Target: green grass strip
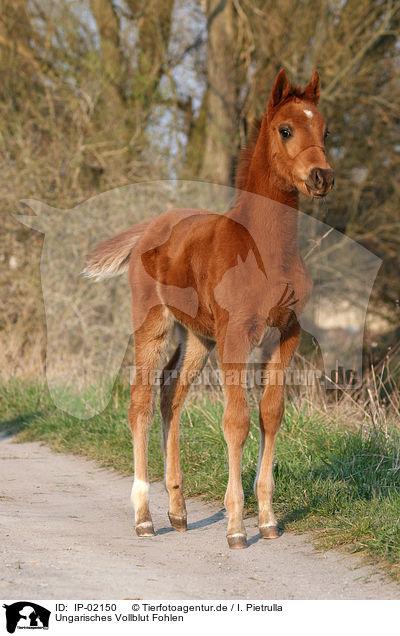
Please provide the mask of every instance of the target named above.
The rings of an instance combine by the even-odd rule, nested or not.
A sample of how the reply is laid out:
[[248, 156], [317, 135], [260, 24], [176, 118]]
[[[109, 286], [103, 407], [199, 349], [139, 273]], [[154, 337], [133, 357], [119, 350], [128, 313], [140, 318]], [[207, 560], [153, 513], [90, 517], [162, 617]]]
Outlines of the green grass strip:
[[[280, 526], [296, 532], [312, 531], [319, 545], [323, 548], [345, 546], [353, 551], [360, 551], [386, 564], [395, 578], [400, 579], [400, 438], [398, 430], [387, 431], [334, 425], [320, 414], [312, 415], [288, 403], [276, 447], [274, 476], [276, 485], [274, 505]], [[1, 429], [17, 431], [19, 441], [41, 440], [49, 444], [54, 450], [74, 453], [96, 460], [100, 465], [112, 467], [121, 472], [132, 474], [133, 470], [131, 435], [127, 420], [130, 393], [127, 387], [117, 384], [108, 407], [100, 414], [86, 421], [77, 419], [55, 408], [45, 386], [16, 381], [0, 384], [0, 399]], [[182, 468], [184, 472], [186, 497], [197, 495], [222, 504], [228, 476], [227, 453], [221, 426], [223, 401], [193, 395], [183, 412], [180, 439]], [[250, 433], [243, 455], [243, 480], [246, 514], [256, 513], [256, 502], [252, 491], [258, 460], [258, 434], [257, 415], [254, 411]], [[149, 473], [152, 480], [162, 479], [163, 473], [160, 427], [160, 415], [157, 408], [149, 439]]]

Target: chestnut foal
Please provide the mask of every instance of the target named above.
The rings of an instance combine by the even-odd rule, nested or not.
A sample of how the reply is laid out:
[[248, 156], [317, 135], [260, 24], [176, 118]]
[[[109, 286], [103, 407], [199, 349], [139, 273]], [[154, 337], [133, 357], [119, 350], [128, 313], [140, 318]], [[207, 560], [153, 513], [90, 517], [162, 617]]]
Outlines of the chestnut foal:
[[[242, 451], [249, 431], [250, 414], [245, 385], [239, 380], [251, 351], [273, 327], [278, 334], [265, 365], [265, 388], [260, 404], [260, 456], [255, 488], [259, 509], [259, 530], [263, 538], [278, 538], [277, 522], [272, 508], [274, 447], [283, 412], [284, 373], [298, 344], [301, 331], [298, 318], [311, 291], [311, 283], [297, 248], [297, 212], [299, 192], [312, 197], [324, 197], [333, 185], [334, 177], [325, 155], [326, 123], [316, 107], [319, 99], [320, 81], [316, 70], [305, 89], [290, 85], [283, 69], [277, 76], [257, 136], [239, 158], [237, 186], [241, 191], [232, 209], [223, 216], [202, 210], [169, 210], [151, 222], [143, 223], [99, 244], [91, 255], [85, 275], [99, 278], [120, 273], [128, 268], [133, 299], [136, 375], [132, 386], [129, 419], [133, 437], [135, 472], [132, 494], [137, 535], [145, 538], [154, 534], [149, 507], [149, 486], [147, 466], [148, 429], [151, 423], [155, 375], [166, 347], [172, 326], [178, 322], [180, 338], [178, 347], [162, 373], [160, 402], [162, 417], [166, 486], [169, 496], [169, 519], [175, 530], [186, 531], [187, 518], [179, 456], [179, 428], [180, 412], [191, 383], [203, 366], [216, 343], [223, 377], [230, 378], [224, 385], [226, 403], [223, 418], [223, 430], [229, 453], [229, 479], [225, 499], [228, 516], [227, 540], [230, 548], [243, 548], [247, 546], [243, 517], [243, 492], [241, 480]], [[279, 381], [271, 381], [272, 374], [278, 374]]]

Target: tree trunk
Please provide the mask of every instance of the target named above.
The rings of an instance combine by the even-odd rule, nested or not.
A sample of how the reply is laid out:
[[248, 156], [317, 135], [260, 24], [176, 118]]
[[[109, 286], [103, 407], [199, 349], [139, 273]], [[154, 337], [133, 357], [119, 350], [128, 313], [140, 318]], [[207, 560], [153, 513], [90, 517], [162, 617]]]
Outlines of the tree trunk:
[[138, 46], [137, 68], [135, 79], [135, 96], [144, 112], [148, 112], [153, 103], [163, 73], [170, 33], [173, 4], [173, 0], [127, 0], [128, 5], [137, 23], [138, 37]]
[[206, 12], [209, 25], [207, 55], [208, 87], [207, 113], [205, 131], [205, 140], [203, 160], [200, 176], [204, 179], [219, 183], [228, 185], [232, 184], [234, 160], [238, 149], [238, 124], [237, 101], [238, 92], [237, 71], [237, 48], [235, 23], [236, 17], [232, 0], [207, 0], [206, 5]]
[[102, 77], [102, 90], [105, 104], [109, 111], [112, 111], [121, 104], [122, 99], [121, 88], [121, 76], [122, 62], [119, 33], [119, 20], [112, 4], [111, 0], [90, 0], [91, 11], [96, 22], [100, 38], [101, 55]]

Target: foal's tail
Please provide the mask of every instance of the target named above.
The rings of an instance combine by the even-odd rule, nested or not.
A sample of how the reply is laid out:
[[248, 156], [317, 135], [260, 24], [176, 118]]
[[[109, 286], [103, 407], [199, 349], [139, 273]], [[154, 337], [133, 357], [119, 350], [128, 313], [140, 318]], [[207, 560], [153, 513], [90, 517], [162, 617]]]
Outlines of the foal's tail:
[[119, 275], [128, 269], [130, 256], [134, 245], [150, 224], [150, 221], [144, 221], [113, 237], [105, 240], [96, 245], [89, 255], [88, 260], [88, 264], [81, 274], [88, 278], [94, 278], [96, 282], [110, 277]]

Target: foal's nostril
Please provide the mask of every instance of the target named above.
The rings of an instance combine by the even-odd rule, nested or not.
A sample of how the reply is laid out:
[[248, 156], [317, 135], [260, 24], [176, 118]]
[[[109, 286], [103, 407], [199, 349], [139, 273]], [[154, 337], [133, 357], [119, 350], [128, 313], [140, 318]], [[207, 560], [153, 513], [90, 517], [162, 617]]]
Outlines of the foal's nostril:
[[320, 188], [323, 186], [324, 182], [324, 177], [322, 171], [318, 169], [316, 169], [315, 181], [318, 188]]
[[324, 183], [324, 178], [322, 172], [323, 171], [318, 168], [314, 168], [311, 172], [310, 177], [312, 183], [316, 190], [320, 190]]
[[314, 190], [319, 191], [333, 187], [334, 181], [334, 174], [332, 169], [313, 168], [309, 175], [308, 183]]

